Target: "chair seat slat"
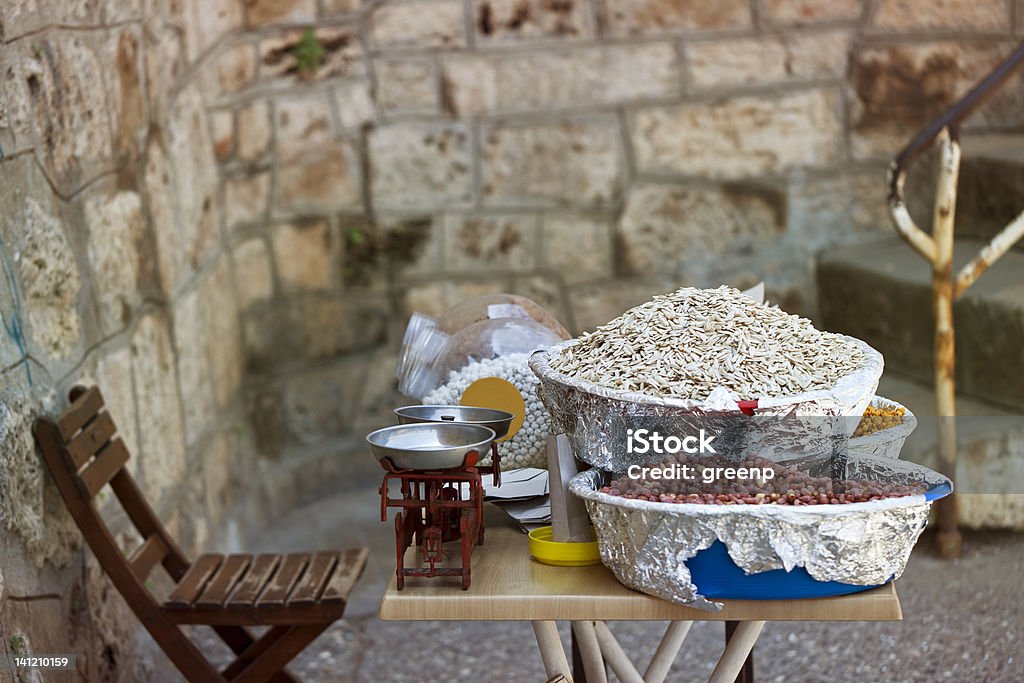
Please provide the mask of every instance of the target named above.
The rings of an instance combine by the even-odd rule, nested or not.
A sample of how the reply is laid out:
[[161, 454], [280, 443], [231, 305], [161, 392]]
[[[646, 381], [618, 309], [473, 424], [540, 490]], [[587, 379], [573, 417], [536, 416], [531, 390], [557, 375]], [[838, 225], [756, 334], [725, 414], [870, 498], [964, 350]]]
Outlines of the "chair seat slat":
[[96, 457], [95, 460], [82, 471], [81, 478], [90, 499], [112, 479], [128, 461], [129, 455], [123, 440], [119, 438], [109, 443]]
[[262, 554], [255, 557], [246, 575], [238, 583], [227, 602], [227, 606], [232, 609], [245, 608], [252, 608], [262, 591], [281, 562], [281, 555]]
[[316, 603], [321, 595], [332, 572], [337, 564], [339, 557], [339, 552], [320, 552], [315, 555], [310, 562], [309, 567], [301, 580], [296, 585], [287, 601], [288, 606], [304, 606]]
[[365, 548], [350, 548], [342, 553], [337, 566], [322, 594], [320, 600], [321, 604], [347, 604], [348, 597], [355, 583], [362, 574], [365, 566], [369, 550]]
[[159, 536], [151, 535], [134, 552], [129, 560], [131, 570], [141, 582], [145, 582], [154, 567], [162, 561], [168, 555], [168, 550]]
[[113, 437], [116, 429], [114, 422], [108, 412], [102, 412], [68, 443], [67, 448], [76, 466], [80, 468], [93, 456], [99, 452]]
[[285, 557], [280, 567], [268, 584], [266, 589], [257, 601], [257, 607], [275, 607], [284, 605], [295, 584], [299, 579], [306, 567], [311, 557], [307, 554], [290, 554]]
[[199, 557], [192, 565], [167, 600], [165, 606], [173, 608], [189, 608], [205, 588], [208, 582], [220, 566], [223, 560], [223, 556], [219, 554], [207, 554]]
[[216, 574], [209, 582], [206, 588], [194, 604], [197, 607], [202, 608], [221, 607], [229, 594], [236, 584], [244, 575], [252, 560], [252, 555], [239, 555], [235, 554], [227, 557], [221, 565]]
[[98, 387], [93, 386], [77, 398], [57, 422], [61, 435], [65, 441], [69, 441], [74, 435], [90, 421], [103, 406], [103, 398]]

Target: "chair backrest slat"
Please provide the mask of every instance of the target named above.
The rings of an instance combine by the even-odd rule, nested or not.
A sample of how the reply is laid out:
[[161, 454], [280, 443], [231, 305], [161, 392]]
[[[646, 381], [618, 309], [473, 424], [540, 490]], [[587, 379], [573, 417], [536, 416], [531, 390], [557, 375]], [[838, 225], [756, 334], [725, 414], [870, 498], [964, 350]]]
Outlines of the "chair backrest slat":
[[72, 397], [73, 403], [57, 422], [64, 441], [68, 441], [93, 418], [103, 406], [104, 401], [99, 389], [95, 386], [83, 391], [72, 391], [78, 395]]
[[127, 463], [129, 455], [122, 439], [118, 438], [108, 444], [101, 452], [96, 455], [95, 459], [82, 470], [80, 477], [81, 481], [84, 486], [89, 498], [94, 497], [121, 469]]
[[146, 581], [154, 567], [161, 562], [167, 556], [168, 551], [159, 535], [153, 535], [146, 538], [144, 542], [136, 549], [129, 560], [132, 571], [141, 583]]
[[108, 443], [114, 435], [116, 429], [112, 418], [106, 411], [96, 415], [94, 419], [85, 426], [83, 430], [69, 441], [67, 447], [76, 466], [82, 467]]

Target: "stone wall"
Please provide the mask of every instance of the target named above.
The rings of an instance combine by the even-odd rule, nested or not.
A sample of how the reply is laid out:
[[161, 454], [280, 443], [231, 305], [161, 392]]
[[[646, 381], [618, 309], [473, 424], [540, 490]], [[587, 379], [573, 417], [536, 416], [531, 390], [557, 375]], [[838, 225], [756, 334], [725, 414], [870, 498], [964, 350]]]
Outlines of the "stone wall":
[[[966, 89], [1024, 35], [1024, 7], [1019, 0], [877, 0], [728, 0], [698, 3], [663, 0], [119, 0], [8, 0], [0, 4], [0, 626], [0, 648], [90, 652], [85, 671], [94, 680], [133, 680], [131, 621], [84, 553], [34, 454], [28, 430], [35, 413], [57, 411], [75, 381], [99, 381], [134, 456], [130, 466], [186, 547], [194, 550], [235, 520], [243, 533], [266, 515], [374, 466], [358, 447], [365, 430], [391, 420], [394, 355], [408, 312], [436, 313], [471, 294], [510, 291], [534, 297], [578, 332], [605, 321], [627, 307], [674, 286], [769, 283], [769, 296], [790, 310], [813, 314], [812, 261], [817, 250], [869, 238], [889, 230], [882, 200], [885, 163], [914, 130]], [[1016, 83], [978, 113], [974, 127], [997, 130], [1024, 125], [1024, 89]]]

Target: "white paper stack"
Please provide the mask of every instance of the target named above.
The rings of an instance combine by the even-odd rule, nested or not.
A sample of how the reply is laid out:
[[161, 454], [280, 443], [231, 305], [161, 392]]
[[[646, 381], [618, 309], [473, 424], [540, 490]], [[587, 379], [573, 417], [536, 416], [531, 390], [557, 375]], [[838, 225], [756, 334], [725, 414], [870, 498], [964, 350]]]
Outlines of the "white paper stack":
[[500, 487], [494, 487], [492, 474], [482, 476], [486, 500], [499, 506], [526, 530], [550, 524], [551, 512], [547, 470], [539, 468], [521, 468], [502, 472]]

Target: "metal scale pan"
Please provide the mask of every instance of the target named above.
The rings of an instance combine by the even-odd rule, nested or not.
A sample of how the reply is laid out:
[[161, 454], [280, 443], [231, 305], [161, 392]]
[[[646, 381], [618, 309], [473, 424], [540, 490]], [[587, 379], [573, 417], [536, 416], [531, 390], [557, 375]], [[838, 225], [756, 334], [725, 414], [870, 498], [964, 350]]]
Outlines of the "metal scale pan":
[[469, 406], [431, 405], [417, 405], [397, 408], [394, 412], [401, 424], [428, 423], [453, 423], [484, 426], [494, 431], [495, 435], [494, 440], [500, 440], [506, 436], [515, 417], [513, 413], [507, 411], [495, 409]]
[[463, 468], [467, 455], [474, 451], [481, 455], [486, 453], [496, 436], [494, 430], [484, 425], [440, 422], [414, 424], [402, 424], [376, 430], [367, 435], [366, 439], [378, 461], [388, 460], [394, 468], [405, 470], [443, 470]]

